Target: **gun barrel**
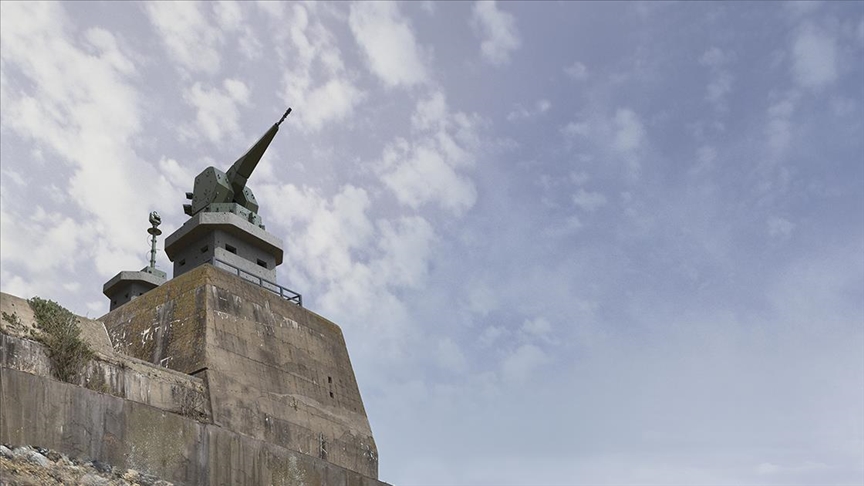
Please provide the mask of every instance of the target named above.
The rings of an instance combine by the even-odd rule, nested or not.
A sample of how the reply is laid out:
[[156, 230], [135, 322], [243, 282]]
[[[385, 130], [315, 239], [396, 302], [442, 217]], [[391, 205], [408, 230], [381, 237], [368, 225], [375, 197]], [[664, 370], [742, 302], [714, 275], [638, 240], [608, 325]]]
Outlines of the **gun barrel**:
[[227, 173], [230, 182], [235, 193], [241, 192], [247, 181], [256, 167], [278, 130], [281, 123], [285, 118], [291, 112], [291, 108], [288, 109], [279, 121], [272, 126], [249, 150], [234, 163]]
[[229, 179], [233, 183], [238, 177], [243, 179], [242, 183], [245, 185], [245, 181], [253, 172], [278, 130], [278, 126], [274, 124], [250, 149], [233, 164], [228, 173]]

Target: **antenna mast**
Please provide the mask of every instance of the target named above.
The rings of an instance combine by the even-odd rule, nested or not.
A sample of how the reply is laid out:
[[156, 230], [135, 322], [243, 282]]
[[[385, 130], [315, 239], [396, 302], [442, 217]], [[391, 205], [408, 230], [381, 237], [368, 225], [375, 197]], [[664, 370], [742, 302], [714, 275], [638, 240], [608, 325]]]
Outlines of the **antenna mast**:
[[161, 218], [157, 212], [153, 210], [148, 217], [152, 227], [147, 230], [151, 237], [150, 263], [149, 267], [151, 270], [155, 270], [156, 254], [156, 237], [162, 234], [162, 231], [158, 227], [161, 223]]

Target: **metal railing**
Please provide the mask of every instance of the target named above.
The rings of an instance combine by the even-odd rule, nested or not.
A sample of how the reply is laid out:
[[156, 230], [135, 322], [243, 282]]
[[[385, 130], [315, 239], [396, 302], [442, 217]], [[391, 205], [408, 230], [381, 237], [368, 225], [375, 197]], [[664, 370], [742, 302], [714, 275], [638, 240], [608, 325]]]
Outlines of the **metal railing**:
[[302, 307], [302, 295], [278, 284], [264, 279], [250, 272], [218, 258], [212, 258], [204, 263], [209, 263], [215, 267], [231, 272], [244, 279], [276, 294], [285, 299]]

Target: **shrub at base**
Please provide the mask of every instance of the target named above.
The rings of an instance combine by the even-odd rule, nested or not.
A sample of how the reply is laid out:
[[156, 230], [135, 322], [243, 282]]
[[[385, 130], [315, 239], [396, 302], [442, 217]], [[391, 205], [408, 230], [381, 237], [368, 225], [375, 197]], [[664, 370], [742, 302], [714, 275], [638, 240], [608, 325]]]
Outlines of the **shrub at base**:
[[88, 344], [80, 339], [80, 330], [77, 317], [70, 311], [53, 301], [34, 297], [27, 301], [35, 314], [37, 325], [42, 332], [40, 339], [47, 347], [56, 377], [65, 382], [73, 382], [80, 371], [84, 369], [94, 354]]

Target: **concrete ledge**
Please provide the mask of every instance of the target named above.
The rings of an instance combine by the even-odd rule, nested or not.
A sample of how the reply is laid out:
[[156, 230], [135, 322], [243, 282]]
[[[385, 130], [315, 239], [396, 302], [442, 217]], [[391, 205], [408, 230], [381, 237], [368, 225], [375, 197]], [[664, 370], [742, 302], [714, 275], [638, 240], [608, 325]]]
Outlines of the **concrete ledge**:
[[[97, 392], [152, 406], [163, 411], [184, 415], [197, 420], [210, 421], [211, 417], [206, 389], [202, 379], [171, 370], [160, 368], [133, 358], [117, 357], [109, 357], [97, 352], [97, 356], [79, 374], [73, 384], [87, 388]], [[0, 367], [3, 371], [12, 370], [52, 379], [52, 365], [45, 346], [37, 342], [0, 333]]]
[[145, 284], [148, 284], [154, 288], [166, 282], [166, 277], [159, 278], [159, 276], [143, 271], [122, 271], [103, 285], [103, 294], [107, 295], [111, 294], [114, 288], [122, 283], [133, 282]]
[[16, 445], [35, 444], [62, 452], [71, 456], [96, 459], [119, 467], [130, 468], [183, 485], [265, 485], [342, 486], [388, 486], [384, 482], [365, 476], [312, 456], [291, 451], [278, 445], [255, 439], [209, 424], [204, 424], [184, 416], [165, 412], [149, 405], [126, 400], [32, 374], [0, 367], [0, 442]]
[[283, 258], [282, 241], [259, 227], [252, 224], [235, 214], [222, 212], [201, 212], [192, 217], [180, 228], [166, 238], [165, 243], [165, 252], [171, 261], [191, 243], [195, 242], [206, 234], [215, 230], [222, 230], [263, 250], [276, 258], [276, 265], [282, 264]]

